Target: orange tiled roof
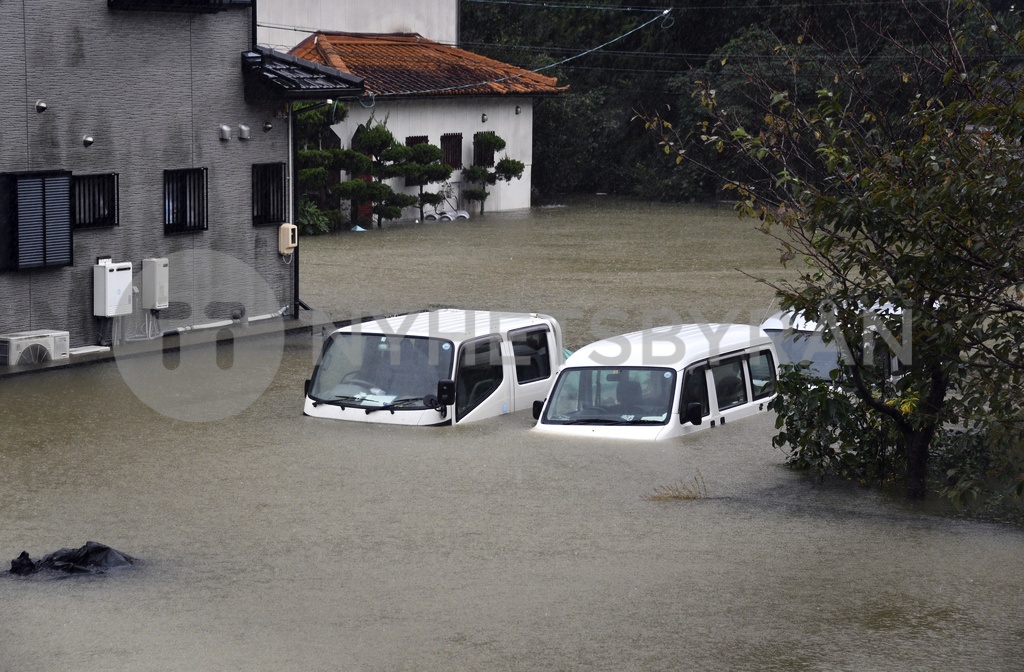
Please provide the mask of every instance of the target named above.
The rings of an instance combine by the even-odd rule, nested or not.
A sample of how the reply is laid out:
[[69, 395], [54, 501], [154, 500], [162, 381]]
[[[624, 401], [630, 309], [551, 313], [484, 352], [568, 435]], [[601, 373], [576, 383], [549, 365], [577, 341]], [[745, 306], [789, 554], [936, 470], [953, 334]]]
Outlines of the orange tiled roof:
[[495, 95], [549, 95], [564, 91], [567, 87], [558, 87], [556, 78], [541, 75], [453, 47], [440, 44], [411, 33], [373, 34], [318, 32], [308, 37], [291, 50], [290, 54], [364, 78], [365, 94], [385, 97], [408, 96]]

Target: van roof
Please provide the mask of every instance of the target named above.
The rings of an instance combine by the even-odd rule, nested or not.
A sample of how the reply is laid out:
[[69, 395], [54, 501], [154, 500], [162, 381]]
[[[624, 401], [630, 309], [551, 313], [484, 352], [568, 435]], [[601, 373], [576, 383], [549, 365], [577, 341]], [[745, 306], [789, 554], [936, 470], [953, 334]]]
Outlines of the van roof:
[[552, 318], [538, 313], [519, 313], [488, 311], [453, 309], [443, 309], [434, 311], [405, 314], [349, 325], [336, 331], [346, 333], [364, 333], [443, 338], [457, 343], [488, 334], [503, 333], [520, 328], [538, 325], [549, 325]]
[[695, 323], [657, 327], [624, 334], [592, 343], [574, 352], [565, 363], [565, 367], [595, 367], [660, 366], [681, 370], [694, 361], [710, 358], [729, 352], [754, 346], [765, 345], [772, 347], [772, 342], [765, 332], [756, 325], [740, 324]]

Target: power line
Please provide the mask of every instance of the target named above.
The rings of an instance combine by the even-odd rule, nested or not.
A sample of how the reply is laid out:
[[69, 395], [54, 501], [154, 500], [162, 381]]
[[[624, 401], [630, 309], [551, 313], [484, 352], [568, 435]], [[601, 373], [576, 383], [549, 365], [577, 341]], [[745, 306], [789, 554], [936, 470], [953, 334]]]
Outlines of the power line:
[[552, 64], [547, 65], [531, 70], [497, 79], [456, 86], [422, 90], [398, 92], [393, 95], [419, 95], [467, 89], [489, 84], [502, 82], [547, 70], [564, 64], [600, 50], [607, 46], [619, 41], [649, 26], [659, 20], [670, 18], [671, 9], [662, 9], [658, 15], [638, 26], [598, 46]]

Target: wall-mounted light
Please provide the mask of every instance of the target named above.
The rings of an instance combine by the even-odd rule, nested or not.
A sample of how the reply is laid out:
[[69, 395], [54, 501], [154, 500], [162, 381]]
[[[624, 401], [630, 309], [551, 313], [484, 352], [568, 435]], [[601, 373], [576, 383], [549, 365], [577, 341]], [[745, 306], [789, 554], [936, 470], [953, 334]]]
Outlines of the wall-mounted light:
[[84, 135], [82, 140], [83, 144], [84, 147], [88, 147], [92, 145], [94, 143], [94, 139], [92, 136], [86, 135]]
[[483, 113], [481, 116], [481, 121], [484, 123], [486, 123], [488, 118], [486, 113]]
[[270, 131], [273, 127], [273, 125], [271, 121], [267, 120], [263, 124], [262, 128], [265, 133]]
[[515, 107], [515, 113], [516, 115], [520, 115], [522, 110], [521, 111], [521, 106], [517, 105]]
[[249, 125], [241, 124], [239, 126], [239, 140], [249, 140], [251, 136], [250, 129]]
[[226, 125], [220, 125], [219, 130], [219, 134], [220, 140], [225, 141], [229, 141], [231, 137], [231, 130], [230, 126]]
[[35, 109], [37, 113], [41, 113], [47, 110], [47, 105], [45, 101], [41, 100], [37, 100], [35, 105]]

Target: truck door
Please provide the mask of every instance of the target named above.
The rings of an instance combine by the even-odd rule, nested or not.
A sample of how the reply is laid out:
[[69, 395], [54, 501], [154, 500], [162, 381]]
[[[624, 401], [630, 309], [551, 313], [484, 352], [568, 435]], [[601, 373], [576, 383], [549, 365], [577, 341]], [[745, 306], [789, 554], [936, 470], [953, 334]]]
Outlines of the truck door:
[[511, 380], [512, 398], [510, 412], [531, 408], [534, 401], [544, 399], [549, 392], [553, 379], [554, 369], [554, 338], [549, 328], [545, 325], [538, 325], [508, 332], [510, 352], [506, 372]]

